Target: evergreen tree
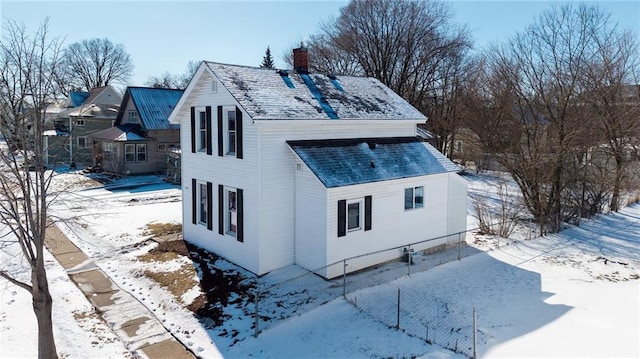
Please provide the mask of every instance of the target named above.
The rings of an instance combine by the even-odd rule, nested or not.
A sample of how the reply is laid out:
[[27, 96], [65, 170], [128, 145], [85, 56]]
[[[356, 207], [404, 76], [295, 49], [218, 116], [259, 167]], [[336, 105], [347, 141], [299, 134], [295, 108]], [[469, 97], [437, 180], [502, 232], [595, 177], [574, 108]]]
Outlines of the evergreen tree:
[[259, 68], [272, 69], [274, 68], [274, 62], [272, 57], [271, 52], [269, 47], [267, 47], [263, 60]]

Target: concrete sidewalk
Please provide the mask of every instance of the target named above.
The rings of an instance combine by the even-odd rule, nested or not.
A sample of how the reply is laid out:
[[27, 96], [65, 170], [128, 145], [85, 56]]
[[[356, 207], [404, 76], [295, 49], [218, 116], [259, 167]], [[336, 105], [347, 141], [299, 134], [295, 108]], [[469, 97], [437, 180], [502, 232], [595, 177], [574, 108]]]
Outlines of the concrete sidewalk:
[[46, 232], [45, 245], [66, 271], [72, 280], [85, 295], [105, 321], [114, 331], [130, 351], [137, 357], [150, 358], [195, 358], [195, 356], [170, 334], [151, 312], [134, 297], [121, 289], [85, 254], [66, 237], [55, 224], [50, 222]]

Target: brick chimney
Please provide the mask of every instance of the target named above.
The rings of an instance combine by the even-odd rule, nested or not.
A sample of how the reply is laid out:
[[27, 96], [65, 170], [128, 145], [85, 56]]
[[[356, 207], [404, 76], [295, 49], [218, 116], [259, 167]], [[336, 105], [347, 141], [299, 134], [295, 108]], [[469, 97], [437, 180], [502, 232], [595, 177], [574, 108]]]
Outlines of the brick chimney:
[[299, 73], [308, 73], [308, 48], [301, 46], [302, 47], [293, 49], [293, 58], [294, 70]]

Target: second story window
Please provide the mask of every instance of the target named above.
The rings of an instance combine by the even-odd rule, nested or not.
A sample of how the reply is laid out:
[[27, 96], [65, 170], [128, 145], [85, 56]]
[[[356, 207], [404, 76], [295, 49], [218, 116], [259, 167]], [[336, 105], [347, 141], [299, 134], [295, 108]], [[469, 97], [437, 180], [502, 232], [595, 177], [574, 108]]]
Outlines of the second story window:
[[217, 106], [216, 116], [217, 120], [217, 144], [218, 156], [236, 157], [238, 159], [243, 159], [243, 112], [236, 106]]
[[236, 114], [235, 110], [228, 110], [227, 113], [227, 148], [226, 155], [236, 155]]
[[76, 120], [75, 121], [75, 125], [78, 126], [85, 126], [85, 120], [83, 119], [78, 119]]
[[207, 129], [206, 112], [202, 111], [203, 112], [199, 112], [199, 137], [198, 150], [202, 152], [206, 151], [207, 149]]

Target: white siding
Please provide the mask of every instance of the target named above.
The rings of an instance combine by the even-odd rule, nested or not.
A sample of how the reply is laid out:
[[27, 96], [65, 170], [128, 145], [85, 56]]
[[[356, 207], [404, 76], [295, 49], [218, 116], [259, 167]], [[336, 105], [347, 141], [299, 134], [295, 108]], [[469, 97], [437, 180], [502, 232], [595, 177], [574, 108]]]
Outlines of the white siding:
[[[184, 239], [226, 258], [259, 275], [296, 262], [310, 269], [353, 255], [428, 238], [435, 233], [446, 233], [446, 184], [446, 175], [399, 180], [388, 183], [374, 183], [331, 190], [331, 197], [327, 199], [327, 191], [307, 167], [296, 177], [295, 156], [285, 141], [319, 139], [415, 136], [415, 121], [346, 121], [342, 120], [294, 121], [254, 121], [245, 113], [243, 117], [243, 159], [217, 156], [217, 106], [239, 105], [221, 83], [217, 83], [217, 91], [213, 93], [211, 82], [215, 80], [205, 71], [190, 85], [191, 91], [181, 101], [171, 117], [172, 122], [181, 122], [183, 209]], [[335, 227], [337, 199], [351, 198], [354, 192], [373, 196], [373, 230], [338, 238]], [[218, 235], [218, 192], [216, 187], [220, 184], [244, 190], [244, 243], [238, 242], [235, 237]], [[212, 156], [202, 152], [191, 153], [190, 106], [200, 108], [212, 106]], [[205, 226], [192, 224], [192, 193], [191, 182], [192, 178], [213, 183], [213, 230], [209, 231]], [[414, 185], [418, 182], [425, 186], [425, 199], [431, 194], [433, 203], [414, 213], [404, 213], [403, 204], [404, 188]], [[430, 227], [421, 232], [416, 224]]]
[[[451, 173], [449, 175], [448, 198], [448, 206], [447, 210], [448, 214], [447, 218], [448, 222], [448, 233], [454, 233], [466, 231], [467, 217], [466, 219], [467, 199], [467, 181], [459, 175]], [[450, 240], [458, 241], [458, 236], [456, 236]], [[465, 238], [465, 233], [463, 233], [460, 238]]]
[[263, 261], [262, 272], [267, 272], [271, 270], [295, 263], [294, 238], [294, 166], [294, 155], [286, 143], [289, 140], [304, 140], [317, 139], [410, 136], [415, 136], [415, 122], [402, 123], [386, 121], [378, 121], [364, 126], [358, 121], [306, 121], [255, 121], [259, 128], [260, 146], [261, 220], [262, 257]]
[[[224, 257], [233, 262], [255, 273], [262, 274], [260, 262], [260, 219], [258, 202], [260, 202], [257, 141], [257, 131], [250, 118], [245, 114], [243, 118], [243, 159], [227, 156], [219, 157], [217, 149], [217, 105], [236, 105], [234, 98], [219, 85], [217, 93], [211, 92], [211, 83], [212, 79], [208, 73], [204, 73], [200, 78], [189, 98], [175, 115], [181, 120], [183, 210], [184, 235], [186, 240]], [[218, 234], [218, 187], [220, 185], [243, 189], [244, 199], [244, 242], [238, 242], [234, 236]], [[212, 106], [212, 156], [202, 152], [191, 153], [191, 135], [190, 106], [202, 108]], [[203, 225], [192, 225], [192, 193], [191, 182], [192, 178], [213, 183], [213, 230], [209, 231]]]
[[[327, 223], [328, 265], [344, 259], [389, 248], [402, 246], [447, 235], [447, 199], [448, 173], [435, 175], [410, 178], [389, 181], [329, 189]], [[343, 237], [337, 237], [337, 200], [363, 198], [368, 195], [372, 195], [372, 229], [368, 231], [360, 230], [349, 232]], [[424, 208], [404, 210], [404, 188], [424, 186]], [[398, 258], [402, 255], [402, 248], [386, 254], [386, 258], [369, 258], [369, 261], [361, 261], [356, 265], [350, 264], [347, 271], [352, 271], [376, 264], [380, 260], [388, 260]], [[420, 250], [434, 247], [445, 243], [446, 238], [444, 237], [412, 248]]]
[[308, 167], [306, 167], [302, 161], [298, 160], [296, 155], [296, 163], [300, 163], [300, 170], [296, 169], [295, 176], [295, 263], [310, 270], [315, 270], [326, 265], [327, 254], [326, 227], [327, 215], [326, 200], [327, 192], [321, 182], [316, 178]]

